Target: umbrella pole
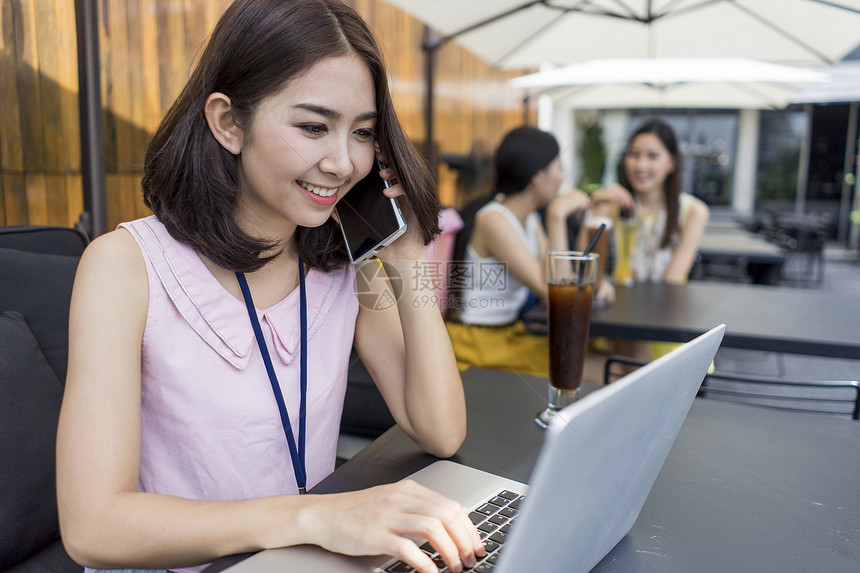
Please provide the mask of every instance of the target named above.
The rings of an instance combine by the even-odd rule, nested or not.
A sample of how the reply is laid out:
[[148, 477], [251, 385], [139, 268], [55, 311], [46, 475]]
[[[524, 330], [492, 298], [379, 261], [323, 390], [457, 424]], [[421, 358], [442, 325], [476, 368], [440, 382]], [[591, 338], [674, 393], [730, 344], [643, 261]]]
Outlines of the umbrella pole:
[[795, 202], [795, 213], [801, 215], [805, 212], [809, 169], [810, 165], [812, 130], [812, 120], [813, 110], [810, 104], [804, 105], [804, 112], [806, 117], [805, 130], [801, 146], [800, 158], [798, 168], [798, 173]]
[[84, 210], [81, 214], [80, 222], [90, 238], [95, 238], [107, 230], [105, 166], [103, 148], [102, 113], [100, 86], [100, 74], [97, 3], [89, 0], [75, 0], [75, 5], [78, 63], [80, 129], [81, 149], [81, 171], [82, 177]]
[[853, 178], [854, 161], [857, 151], [857, 136], [858, 102], [851, 102], [849, 106], [849, 112], [844, 160], [840, 202], [840, 206], [838, 214], [837, 233], [838, 241], [845, 246], [849, 244], [851, 202], [851, 192], [856, 183]]
[[437, 174], [436, 150], [434, 145], [435, 133], [434, 127], [435, 119], [435, 86], [436, 62], [438, 50], [446, 41], [440, 35], [425, 25], [422, 46], [425, 62], [425, 103], [424, 107], [425, 125], [424, 156], [434, 176]]

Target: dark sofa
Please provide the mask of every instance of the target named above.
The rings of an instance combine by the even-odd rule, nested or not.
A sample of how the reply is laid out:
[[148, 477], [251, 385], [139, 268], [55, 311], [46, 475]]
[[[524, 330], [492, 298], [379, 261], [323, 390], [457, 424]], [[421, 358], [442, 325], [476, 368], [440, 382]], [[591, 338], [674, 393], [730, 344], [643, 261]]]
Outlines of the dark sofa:
[[79, 573], [84, 570], [67, 555], [59, 538], [55, 484], [55, 438], [67, 362], [68, 328], [68, 311], [73, 281], [79, 258], [87, 242], [84, 233], [71, 228], [15, 226], [0, 228], [0, 570], [10, 573]]

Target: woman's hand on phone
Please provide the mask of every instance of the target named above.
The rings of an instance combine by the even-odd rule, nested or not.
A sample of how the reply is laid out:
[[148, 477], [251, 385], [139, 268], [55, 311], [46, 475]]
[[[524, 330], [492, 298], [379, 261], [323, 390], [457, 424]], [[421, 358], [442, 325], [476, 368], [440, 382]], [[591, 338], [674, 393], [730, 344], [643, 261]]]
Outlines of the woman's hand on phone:
[[422, 573], [436, 573], [438, 569], [431, 559], [408, 536], [428, 540], [453, 573], [475, 565], [476, 559], [486, 554], [477, 531], [468, 516], [468, 511], [459, 504], [410, 480], [349, 493], [322, 496], [311, 507], [307, 526], [312, 534], [312, 542], [329, 550], [349, 555], [367, 555], [388, 554], [407, 563]]
[[[404, 197], [404, 199], [397, 199], [408, 228], [404, 234], [388, 246], [381, 250], [378, 255], [381, 260], [397, 259], [418, 260], [424, 258], [424, 245], [423, 238], [420, 232], [418, 223], [411, 210], [409, 202], [405, 200], [405, 192], [394, 171], [391, 167], [387, 166], [379, 172], [383, 179], [389, 182], [391, 186], [383, 191], [386, 196], [392, 198]], [[378, 156], [381, 163], [387, 165], [382, 157]]]

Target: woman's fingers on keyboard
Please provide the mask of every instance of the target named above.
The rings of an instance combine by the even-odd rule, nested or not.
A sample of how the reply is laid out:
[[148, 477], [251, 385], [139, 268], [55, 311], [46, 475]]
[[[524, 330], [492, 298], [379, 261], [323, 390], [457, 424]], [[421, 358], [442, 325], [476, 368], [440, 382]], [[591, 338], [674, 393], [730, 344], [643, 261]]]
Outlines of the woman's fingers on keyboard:
[[408, 480], [399, 484], [402, 488], [400, 492], [403, 496], [401, 508], [407, 513], [404, 526], [410, 530], [403, 533], [428, 540], [433, 547], [452, 571], [459, 571], [464, 567], [473, 567], [476, 562], [476, 556], [481, 557], [485, 552], [479, 535], [468, 515], [468, 511], [458, 503]]
[[[468, 511], [459, 504], [412, 481], [406, 480], [401, 482], [343, 494], [336, 494], [329, 498], [329, 511], [316, 511], [310, 522], [316, 524], [317, 535], [312, 541], [330, 550], [353, 555], [363, 555], [384, 553], [396, 557], [422, 572], [436, 572], [438, 567], [446, 566], [454, 573], [475, 565], [477, 558], [483, 557], [486, 553], [477, 530], [469, 517]], [[439, 556], [434, 557], [431, 550], [424, 552], [411, 538], [426, 539]]]
[[[468, 560], [462, 559], [460, 549], [455, 542], [442, 522], [434, 517], [413, 514], [407, 515], [401, 531], [405, 535], [426, 539], [442, 560], [452, 572], [456, 573], [462, 571], [464, 566], [470, 566]], [[470, 558], [474, 564], [474, 553], [470, 553]]]
[[391, 545], [392, 549], [389, 553], [394, 557], [418, 570], [421, 573], [438, 573], [439, 568], [428, 555], [417, 546], [414, 542], [407, 538], [398, 536], [396, 539], [392, 540]]
[[460, 554], [463, 559], [471, 561], [475, 553], [479, 557], [483, 556], [485, 552], [479, 533], [469, 516], [469, 511], [460, 504], [433, 491], [413, 483], [412, 485], [417, 486], [432, 504], [427, 510], [429, 514], [439, 519], [445, 526], [452, 538], [460, 549]]

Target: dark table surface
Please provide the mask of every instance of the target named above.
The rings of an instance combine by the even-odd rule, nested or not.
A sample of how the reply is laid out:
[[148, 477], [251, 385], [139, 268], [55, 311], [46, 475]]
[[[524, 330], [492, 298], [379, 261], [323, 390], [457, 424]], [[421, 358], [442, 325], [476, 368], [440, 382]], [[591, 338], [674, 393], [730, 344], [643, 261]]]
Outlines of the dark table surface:
[[[633, 528], [595, 569], [599, 572], [659, 571], [664, 572], [855, 571], [860, 561], [860, 458], [860, 423], [844, 418], [782, 412], [697, 398]], [[546, 380], [482, 369], [470, 369], [463, 374], [469, 414], [467, 439], [453, 460], [525, 482], [536, 460], [543, 435], [531, 418], [545, 404]], [[318, 493], [352, 490], [397, 480], [437, 459], [421, 452], [396, 425], [311, 490]], [[220, 571], [230, 560], [222, 560], [209, 570]]]
[[715, 232], [709, 228], [700, 240], [697, 265], [693, 269], [693, 277], [708, 278], [713, 272], [713, 268], [727, 265], [748, 276], [754, 284], [778, 284], [782, 275], [782, 269], [786, 259], [784, 251], [778, 246], [757, 235], [752, 234], [740, 229], [732, 231], [724, 229]]
[[782, 264], [785, 260], [785, 255], [781, 248], [761, 237], [741, 230], [734, 232], [706, 232], [700, 241], [699, 248], [699, 253], [706, 257], [744, 258], [752, 262], [760, 262]]
[[617, 288], [617, 299], [611, 306], [593, 311], [590, 333], [594, 336], [675, 342], [686, 342], [723, 322], [727, 328], [723, 346], [759, 350], [856, 359], [860, 357], [860, 289], [841, 292], [741, 284], [691, 281], [684, 286], [656, 283], [640, 283], [631, 288]]

